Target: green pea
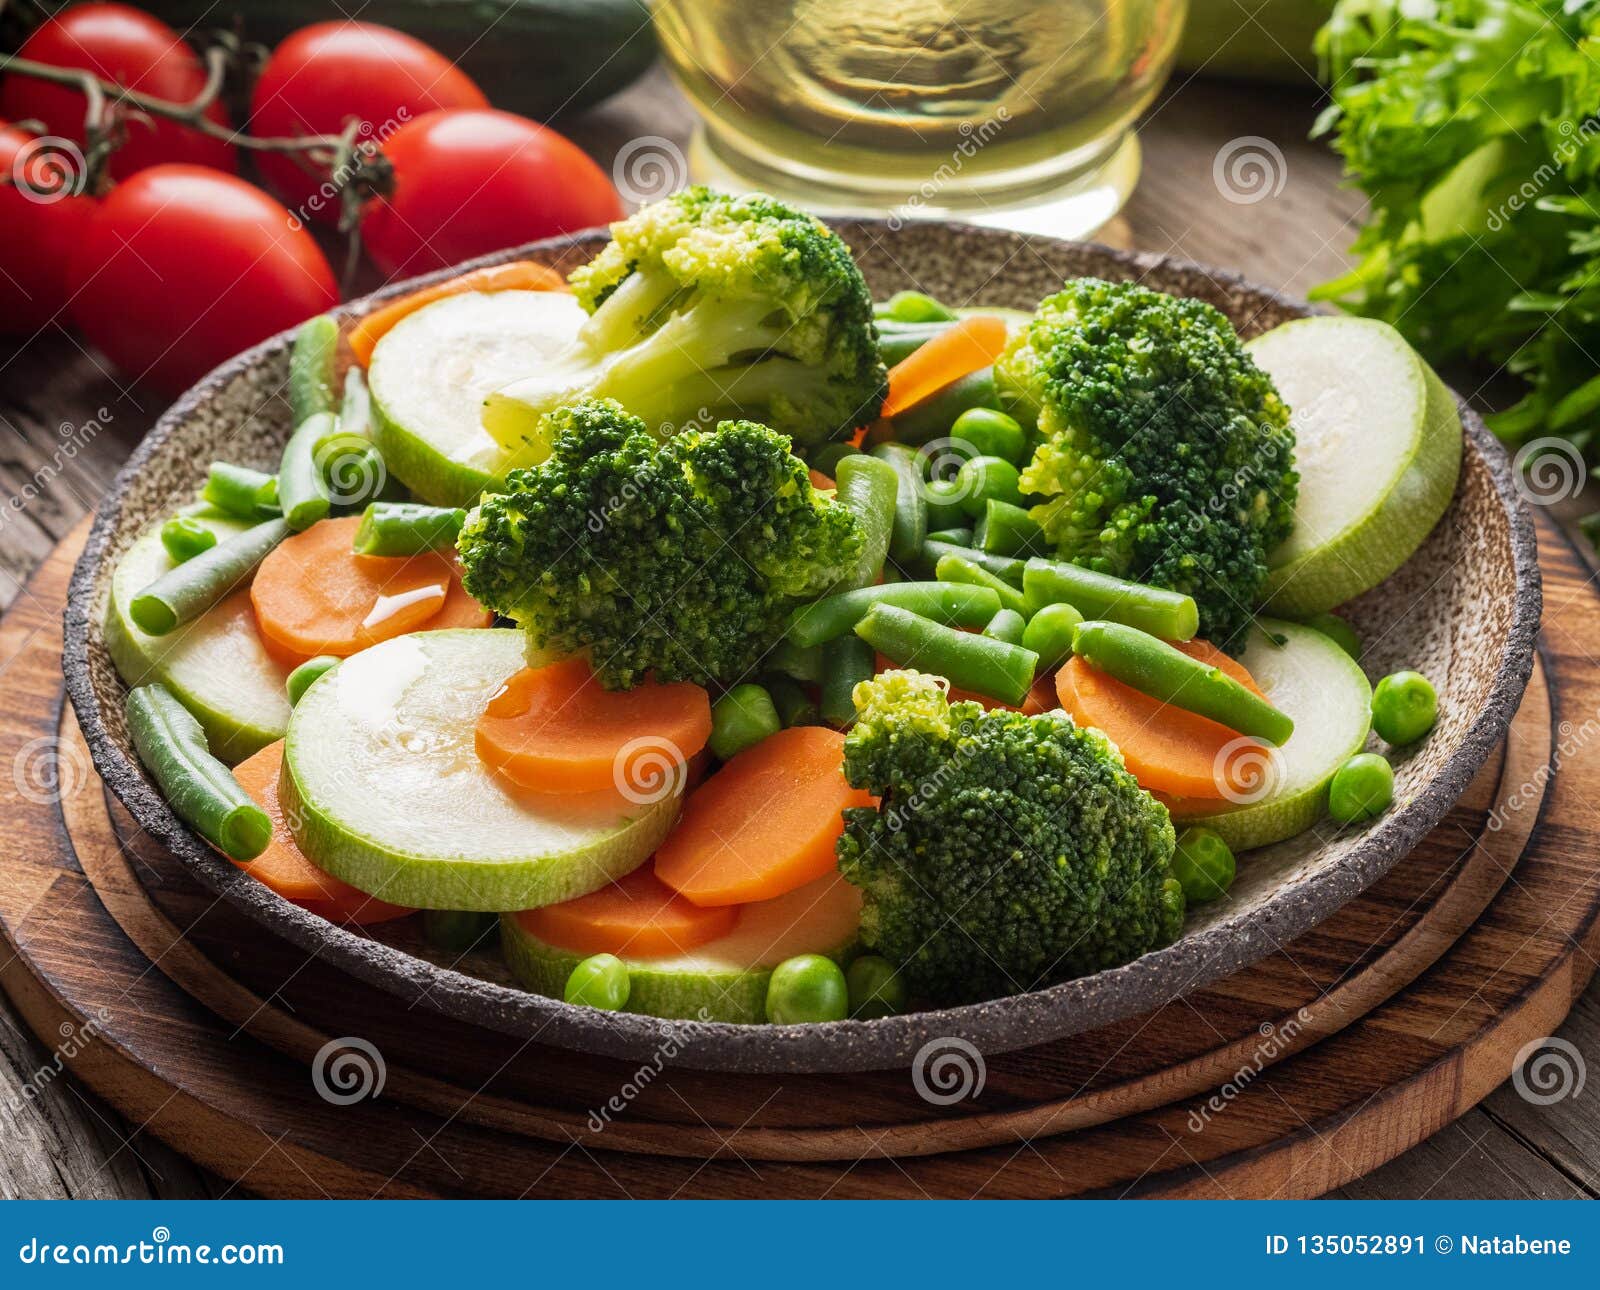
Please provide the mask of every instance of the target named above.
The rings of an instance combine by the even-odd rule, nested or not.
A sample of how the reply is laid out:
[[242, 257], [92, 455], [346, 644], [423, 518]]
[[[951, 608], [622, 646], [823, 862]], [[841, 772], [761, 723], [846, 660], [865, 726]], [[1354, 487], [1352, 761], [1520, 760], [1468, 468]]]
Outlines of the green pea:
[[1353, 659], [1359, 661], [1362, 650], [1360, 638], [1346, 620], [1332, 613], [1324, 613], [1307, 620], [1307, 625], [1329, 637], [1345, 652]]
[[1016, 466], [1002, 457], [981, 455], [968, 459], [958, 470], [955, 481], [960, 494], [960, 504], [967, 515], [975, 520], [985, 515], [987, 501], [992, 498], [1020, 506], [1023, 500], [1020, 488], [1020, 475]]
[[1225, 841], [1213, 830], [1197, 826], [1184, 829], [1179, 835], [1171, 865], [1171, 872], [1177, 879], [1190, 903], [1203, 903], [1221, 898], [1230, 889], [1236, 873], [1235, 857]]
[[218, 540], [216, 533], [191, 516], [177, 515], [165, 522], [160, 533], [160, 540], [167, 553], [176, 564], [181, 564], [217, 544]]
[[1335, 774], [1329, 787], [1329, 815], [1339, 823], [1360, 823], [1380, 815], [1393, 801], [1393, 770], [1380, 754], [1362, 753], [1351, 757]]
[[785, 960], [774, 969], [769, 982], [765, 1008], [768, 1021], [778, 1024], [797, 1024], [842, 1020], [849, 1014], [849, 992], [844, 972], [830, 958], [815, 954], [805, 954]]
[[1001, 458], [1014, 464], [1021, 462], [1026, 442], [1025, 433], [1020, 423], [1006, 413], [986, 408], [970, 408], [957, 417], [950, 429], [950, 436], [971, 443], [978, 454]]
[[1430, 732], [1438, 718], [1437, 694], [1431, 683], [1420, 673], [1407, 670], [1389, 675], [1380, 680], [1374, 690], [1371, 703], [1372, 725], [1378, 735], [1392, 745], [1405, 745], [1415, 742]]
[[610, 1011], [620, 1011], [626, 1006], [630, 993], [630, 981], [626, 965], [613, 954], [600, 953], [583, 960], [571, 971], [563, 995], [566, 1002]]
[[924, 485], [923, 496], [928, 512], [928, 528], [937, 531], [964, 526], [967, 515], [962, 503], [964, 494], [962, 488], [955, 479], [933, 479]]
[[771, 697], [763, 687], [752, 682], [736, 686], [712, 706], [712, 729], [707, 745], [715, 756], [724, 761], [782, 729], [782, 724]]
[[1048, 670], [1059, 666], [1071, 657], [1074, 631], [1083, 620], [1082, 614], [1074, 607], [1064, 602], [1042, 606], [1029, 620], [1022, 639], [1023, 646], [1039, 655], [1039, 669]]
[[897, 1014], [905, 1009], [907, 998], [906, 987], [896, 968], [885, 958], [875, 955], [863, 955], [852, 962], [846, 973], [850, 1016], [863, 1021]]

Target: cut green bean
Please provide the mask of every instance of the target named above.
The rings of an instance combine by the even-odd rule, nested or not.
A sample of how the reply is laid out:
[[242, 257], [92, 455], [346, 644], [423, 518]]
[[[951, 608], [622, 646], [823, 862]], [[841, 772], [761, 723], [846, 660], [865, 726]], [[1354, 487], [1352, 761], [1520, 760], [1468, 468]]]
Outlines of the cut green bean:
[[423, 910], [422, 927], [425, 940], [434, 948], [451, 953], [462, 953], [479, 947], [488, 948], [497, 943], [493, 935], [498, 923], [497, 915], [471, 911], [430, 910]]
[[987, 584], [965, 585], [958, 580], [880, 584], [831, 595], [793, 611], [784, 639], [802, 647], [823, 644], [846, 634], [877, 604], [890, 604], [953, 626], [981, 628], [1002, 608], [999, 594]]
[[1023, 647], [992, 638], [955, 630], [894, 606], [878, 605], [854, 627], [858, 637], [899, 665], [945, 677], [954, 686], [1010, 704], [1021, 704], [1034, 680], [1038, 656]]
[[920, 459], [914, 449], [900, 443], [887, 443], [873, 449], [871, 456], [889, 464], [896, 472], [898, 483], [895, 509], [888, 552], [895, 561], [910, 561], [918, 556], [927, 533], [928, 511], [923, 494], [925, 487]]
[[719, 760], [725, 761], [782, 729], [782, 722], [770, 695], [761, 685], [751, 683], [737, 685], [712, 705], [712, 727], [707, 746]]
[[329, 314], [309, 319], [296, 333], [291, 352], [288, 390], [294, 424], [298, 426], [315, 415], [337, 413], [340, 397], [334, 376], [340, 331], [337, 323]]
[[223, 462], [212, 462], [209, 468], [206, 482], [202, 489], [201, 499], [215, 509], [236, 518], [252, 521], [268, 518], [278, 513], [275, 477], [260, 471]]
[[892, 367], [908, 357], [923, 345], [949, 328], [952, 322], [906, 323], [889, 320], [881, 320], [876, 324], [878, 332], [878, 350], [881, 361], [888, 367]]
[[136, 687], [129, 694], [124, 707], [129, 731], [140, 761], [151, 774], [174, 813], [231, 858], [246, 862], [261, 854], [272, 840], [272, 819], [246, 793], [227, 766], [211, 754], [201, 725], [163, 685], [155, 683]]
[[999, 457], [1015, 465], [1021, 464], [1026, 444], [1026, 434], [1019, 422], [993, 405], [971, 405], [960, 413], [949, 427], [950, 437], [970, 443], [976, 454]]
[[841, 458], [836, 468], [837, 501], [856, 515], [862, 526], [865, 540], [855, 567], [843, 576], [832, 590], [841, 591], [874, 583], [879, 576], [887, 556], [896, 515], [900, 480], [898, 471], [886, 462], [857, 452]]
[[985, 510], [974, 531], [974, 544], [986, 552], [1004, 556], [1035, 555], [1045, 547], [1044, 533], [1041, 527], [1024, 508], [992, 497], [987, 501]]
[[370, 439], [372, 434], [371, 398], [362, 368], [358, 365], [352, 365], [346, 373], [339, 413], [340, 424], [345, 431]]
[[1072, 655], [1074, 631], [1083, 620], [1081, 613], [1068, 603], [1058, 603], [1041, 607], [1028, 620], [1022, 644], [1039, 655], [1041, 668], [1048, 670], [1058, 667]]
[[278, 478], [279, 506], [292, 531], [298, 532], [327, 517], [331, 508], [331, 493], [316, 451], [318, 444], [337, 430], [337, 418], [330, 413], [318, 413], [301, 422], [284, 447]]
[[151, 635], [163, 636], [204, 613], [230, 592], [245, 584], [268, 553], [288, 536], [289, 530], [282, 518], [261, 523], [222, 542], [168, 571], [136, 595], [130, 603], [129, 612], [138, 628]]
[[958, 379], [887, 420], [890, 436], [898, 442], [919, 446], [954, 434], [952, 426], [968, 413], [992, 409], [998, 416], [999, 400], [992, 367], [985, 367]]
[[216, 545], [218, 541], [217, 534], [191, 515], [176, 515], [166, 521], [160, 532], [161, 543], [174, 564], [182, 564]]
[[998, 556], [974, 548], [956, 545], [930, 537], [924, 544], [921, 564], [930, 572], [934, 572], [940, 559], [952, 555], [968, 560], [991, 573], [1016, 589], [1022, 589], [1026, 562], [1019, 558]]
[[968, 527], [968, 521], [962, 502], [962, 490], [953, 479], [932, 479], [923, 486], [923, 495], [928, 514], [929, 530]]
[[1090, 620], [1080, 624], [1074, 632], [1073, 651], [1100, 671], [1157, 700], [1204, 716], [1241, 733], [1281, 746], [1294, 732], [1293, 719], [1214, 666], [1202, 663], [1149, 633], [1115, 622]]
[[936, 578], [942, 582], [965, 584], [990, 589], [997, 595], [1001, 608], [1011, 609], [1026, 618], [1026, 603], [1023, 593], [970, 558], [970, 553], [944, 555], [935, 566]]
[[458, 508], [438, 508], [419, 503], [389, 502], [373, 502], [366, 507], [353, 540], [353, 549], [358, 554], [385, 556], [409, 556], [431, 551], [451, 549], [464, 522], [466, 512]]
[[1189, 640], [1198, 629], [1198, 610], [1193, 598], [1178, 592], [1139, 584], [1062, 562], [1036, 558], [1027, 561], [1022, 584], [1032, 611], [1051, 603], [1071, 603], [1085, 618], [1107, 620], [1133, 627], [1168, 640]]
[[895, 293], [885, 301], [874, 306], [874, 319], [908, 323], [953, 322], [958, 318], [956, 312], [929, 295], [915, 290], [903, 290]]
[[1025, 646], [1024, 637], [1027, 624], [1022, 615], [1014, 609], [1004, 608], [999, 610], [983, 629], [983, 635], [1009, 644]]
[[286, 679], [286, 691], [291, 706], [297, 705], [304, 694], [316, 680], [339, 663], [339, 658], [329, 655], [320, 655], [305, 661], [293, 669]]
[[784, 728], [817, 724], [819, 716], [818, 707], [800, 683], [785, 675], [774, 675], [764, 678], [763, 684], [769, 695]]
[[763, 660], [763, 669], [779, 673], [806, 684], [816, 685], [822, 681], [824, 664], [820, 647], [801, 648], [784, 639], [780, 639]]
[[841, 728], [848, 726], [855, 720], [853, 693], [855, 685], [872, 677], [876, 670], [876, 659], [871, 644], [854, 634], [847, 634], [830, 641], [822, 647], [824, 668], [821, 686], [820, 716], [830, 725]]
[[962, 547], [970, 547], [973, 541], [974, 533], [973, 529], [962, 527], [956, 527], [929, 533], [927, 539]]

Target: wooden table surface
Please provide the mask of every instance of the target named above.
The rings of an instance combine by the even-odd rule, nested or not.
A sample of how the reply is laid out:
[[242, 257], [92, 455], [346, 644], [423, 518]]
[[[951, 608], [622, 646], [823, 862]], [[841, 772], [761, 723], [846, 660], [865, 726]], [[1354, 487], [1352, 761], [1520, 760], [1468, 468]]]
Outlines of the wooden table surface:
[[[1316, 110], [1314, 90], [1288, 91], [1178, 78], [1143, 126], [1144, 174], [1139, 189], [1107, 240], [1223, 266], [1296, 296], [1340, 270], [1362, 206], [1359, 196], [1340, 188], [1337, 161], [1306, 136]], [[119, 466], [163, 409], [159, 397], [128, 387], [75, 337], [58, 329], [20, 348], [0, 351], [0, 609], [17, 598], [29, 573], [75, 522], [94, 507]], [[238, 1194], [226, 1181], [207, 1175], [65, 1078], [37, 1081], [49, 1057], [0, 996], [0, 1197], [182, 1197]], [[1578, 1095], [1545, 1107], [1526, 1104], [1508, 1084], [1443, 1132], [1338, 1194], [1363, 1198], [1568, 1198], [1600, 1195], [1600, 1087], [1600, 1082]], [[563, 127], [606, 165], [626, 143], [648, 135], [684, 143], [692, 119], [665, 76], [655, 71], [632, 89]], [[1243, 149], [1267, 159], [1268, 193], [1253, 201], [1228, 200], [1214, 177], [1214, 168]], [[1599, 983], [1579, 1001], [1561, 1034], [1585, 1054], [1600, 1053]], [[1456, 377], [1459, 388], [1474, 390], [1477, 382]]]

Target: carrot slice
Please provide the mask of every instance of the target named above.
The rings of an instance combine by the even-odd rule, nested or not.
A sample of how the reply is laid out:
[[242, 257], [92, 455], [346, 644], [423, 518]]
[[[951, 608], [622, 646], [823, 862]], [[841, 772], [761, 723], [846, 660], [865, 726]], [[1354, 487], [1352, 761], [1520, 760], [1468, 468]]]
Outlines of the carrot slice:
[[873, 804], [873, 797], [848, 785], [842, 771], [844, 734], [820, 727], [793, 727], [778, 732], [736, 755], [688, 797], [678, 823], [656, 854], [655, 872], [663, 882], [697, 905], [723, 906], [776, 898], [830, 872], [835, 865], [834, 846], [843, 829], [842, 809]]
[[568, 290], [565, 280], [559, 273], [547, 266], [529, 261], [513, 261], [508, 263], [477, 269], [401, 297], [374, 310], [355, 323], [348, 337], [353, 356], [361, 366], [367, 367], [377, 341], [404, 318], [428, 304], [449, 296], [471, 292]]
[[592, 893], [561, 903], [518, 913], [515, 917], [525, 931], [556, 948], [586, 955], [608, 953], [631, 959], [679, 954], [729, 933], [738, 919], [736, 907], [704, 908], [691, 903], [662, 883], [648, 863], [622, 878]]
[[368, 925], [409, 915], [413, 910], [377, 899], [317, 868], [299, 850], [285, 820], [278, 794], [284, 741], [279, 740], [260, 750], [233, 769], [242, 789], [268, 814], [272, 824], [272, 842], [254, 861], [233, 863], [280, 896], [331, 921]]
[[882, 407], [882, 417], [892, 417], [958, 380], [993, 363], [1007, 344], [1007, 325], [1001, 317], [987, 315], [975, 315], [963, 319], [919, 347], [888, 371], [888, 396]]
[[380, 557], [354, 554], [351, 543], [360, 518], [353, 516], [319, 522], [281, 543], [259, 566], [250, 589], [258, 628], [270, 652], [285, 663], [324, 654], [346, 657], [381, 641], [424, 627], [486, 627], [492, 617], [459, 588], [460, 576], [451, 557], [434, 552], [410, 557]]
[[684, 781], [686, 763], [704, 747], [711, 731], [710, 701], [704, 688], [689, 682], [662, 684], [648, 682], [626, 691], [607, 691], [598, 684], [586, 659], [576, 657], [514, 674], [491, 700], [476, 724], [475, 745], [481, 761], [524, 787], [541, 792], [570, 794], [612, 788], [633, 799], [663, 787], [671, 779]]
[[[1256, 745], [1226, 726], [1147, 696], [1074, 657], [1060, 669], [1055, 680], [1061, 705], [1079, 725], [1097, 727], [1121, 749], [1127, 767], [1144, 788], [1167, 795], [1215, 800], [1248, 791], [1249, 759], [1228, 755]], [[1235, 660], [1200, 639], [1174, 645], [1199, 661], [1215, 666], [1259, 695], [1261, 690], [1247, 671]]]

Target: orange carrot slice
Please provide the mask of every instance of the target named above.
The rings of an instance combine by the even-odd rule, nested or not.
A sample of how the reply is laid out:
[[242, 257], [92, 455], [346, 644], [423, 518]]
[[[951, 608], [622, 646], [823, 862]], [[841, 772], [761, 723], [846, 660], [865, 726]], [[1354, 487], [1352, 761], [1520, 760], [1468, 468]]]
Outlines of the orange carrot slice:
[[[1145, 789], [1176, 797], [1191, 797], [1216, 800], [1249, 790], [1247, 760], [1227, 756], [1230, 748], [1242, 750], [1254, 743], [1219, 723], [1147, 696], [1074, 657], [1057, 672], [1056, 684], [1061, 705], [1080, 725], [1098, 728], [1120, 748], [1128, 769]], [[1247, 671], [1236, 661], [1202, 640], [1172, 643], [1186, 654], [1219, 669], [1259, 695], [1261, 691]]]
[[1007, 325], [1001, 317], [987, 315], [975, 315], [964, 318], [919, 347], [888, 371], [888, 396], [882, 407], [883, 417], [892, 417], [958, 380], [993, 363], [1007, 344]]
[[273, 834], [267, 849], [252, 861], [233, 863], [282, 897], [336, 923], [373, 924], [409, 915], [414, 910], [379, 900], [317, 868], [300, 852], [286, 823], [278, 795], [283, 748], [281, 739], [263, 748], [233, 769], [241, 788], [270, 816]]
[[835, 865], [834, 846], [843, 829], [841, 813], [847, 807], [872, 805], [873, 797], [848, 785], [842, 771], [844, 735], [821, 727], [793, 727], [778, 732], [736, 755], [688, 797], [677, 825], [657, 853], [654, 871], [663, 882], [697, 905], [724, 906], [776, 898], [830, 872]]
[[707, 691], [692, 682], [645, 683], [625, 692], [602, 689], [585, 658], [573, 658], [514, 674], [490, 702], [476, 725], [475, 743], [479, 759], [525, 788], [541, 792], [570, 794], [612, 788], [630, 797], [661, 787], [668, 777], [684, 778], [686, 763], [704, 747], [712, 729]]
[[682, 953], [729, 933], [738, 919], [737, 907], [703, 908], [688, 901], [661, 882], [649, 863], [596, 892], [561, 903], [518, 913], [515, 918], [526, 932], [557, 948], [584, 955], [609, 953], [630, 959], [660, 957]]
[[404, 318], [428, 304], [449, 296], [471, 292], [568, 290], [565, 279], [552, 268], [530, 261], [513, 261], [470, 271], [448, 280], [406, 295], [379, 307], [357, 321], [351, 330], [348, 339], [354, 357], [361, 366], [368, 366], [377, 341]]
[[322, 521], [282, 542], [259, 566], [250, 589], [258, 628], [269, 652], [285, 663], [324, 654], [344, 657], [384, 640], [422, 628], [487, 627], [492, 617], [461, 590], [459, 572], [451, 558], [438, 552], [409, 557], [358, 556], [351, 548], [359, 516]]

